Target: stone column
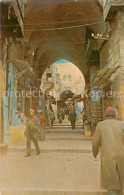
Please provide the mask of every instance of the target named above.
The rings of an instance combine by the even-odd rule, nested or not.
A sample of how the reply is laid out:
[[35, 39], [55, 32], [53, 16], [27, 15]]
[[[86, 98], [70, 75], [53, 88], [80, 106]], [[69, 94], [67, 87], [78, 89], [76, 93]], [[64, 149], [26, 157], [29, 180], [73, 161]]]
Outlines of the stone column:
[[118, 32], [120, 40], [119, 42], [120, 52], [120, 91], [121, 95], [119, 99], [118, 109], [119, 111], [119, 116], [121, 120], [124, 120], [124, 29], [123, 31], [124, 27], [124, 12], [119, 11], [118, 14]]
[[4, 143], [9, 144], [10, 142], [10, 130], [11, 114], [11, 96], [10, 98], [11, 92], [11, 74], [12, 64], [10, 63], [11, 57], [11, 52], [12, 52], [11, 50], [12, 40], [11, 38], [7, 38], [7, 48], [6, 65], [6, 96], [3, 97], [3, 125], [4, 139]]
[[119, 116], [121, 120], [124, 120], [124, 38], [123, 36], [123, 40], [120, 41], [120, 58], [121, 56], [120, 65], [120, 94], [118, 108], [119, 112]]
[[2, 67], [1, 60], [0, 62], [0, 142], [4, 141], [3, 140], [3, 93], [5, 89], [5, 84], [4, 86], [5, 80], [5, 73]]

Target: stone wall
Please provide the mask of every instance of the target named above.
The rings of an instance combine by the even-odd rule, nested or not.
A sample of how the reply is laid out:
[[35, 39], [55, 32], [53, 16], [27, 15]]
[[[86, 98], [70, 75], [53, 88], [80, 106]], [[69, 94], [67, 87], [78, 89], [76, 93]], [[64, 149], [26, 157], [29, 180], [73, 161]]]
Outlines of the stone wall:
[[119, 37], [120, 41], [119, 39], [120, 54], [120, 67], [121, 71], [120, 80], [120, 90], [122, 94], [122, 97], [120, 98], [119, 99], [120, 115], [123, 120], [124, 120], [124, 12], [120, 12], [119, 10], [117, 17], [118, 21], [118, 29]]
[[110, 37], [108, 41], [106, 41], [106, 42], [102, 48], [100, 52], [100, 68], [109, 67], [115, 66], [119, 65], [120, 55], [120, 49], [119, 42], [120, 38], [118, 30], [116, 26], [115, 27], [115, 28]]
[[[16, 62], [14, 64], [13, 59], [22, 60], [24, 61], [23, 48], [23, 42], [20, 40], [22, 39], [13, 40], [12, 38], [6, 39], [5, 39], [5, 43], [4, 55], [2, 55], [2, 66], [3, 64], [6, 69], [6, 65], [7, 61], [9, 62], [9, 66], [8, 83], [8, 91], [9, 91], [13, 92], [14, 86], [14, 75], [17, 73], [22, 71], [21, 67], [19, 71], [19, 69]], [[2, 95], [0, 98], [0, 124], [4, 123], [3, 124], [3, 139], [4, 143], [10, 144], [10, 137], [12, 136], [9, 136], [10, 130], [10, 124], [14, 124], [12, 123], [16, 122], [16, 124], [22, 124], [22, 122], [19, 116], [16, 112], [17, 108], [17, 100], [16, 96], [14, 97], [13, 96], [9, 96], [12, 98], [7, 97], [5, 98], [4, 99], [3, 103], [2, 100], [3, 100]], [[0, 90], [5, 90], [5, 75], [4, 71], [0, 65]], [[25, 70], [24, 64], [23, 67]], [[2, 106], [3, 108], [3, 113], [2, 110]], [[8, 44], [8, 48], [7, 50], [7, 46]], [[7, 52], [8, 50], [8, 54], [7, 56]], [[8, 55], [8, 60], [7, 58]], [[8, 106], [9, 103], [9, 108]], [[1, 132], [2, 134], [2, 131]]]
[[2, 116], [3, 102], [2, 104], [3, 100], [3, 93], [5, 89], [5, 73], [2, 67], [1, 62], [0, 60], [0, 143], [2, 141], [3, 127], [2, 123], [3, 125], [3, 116], [2, 118], [3, 114]]
[[[116, 15], [114, 20], [110, 23], [111, 34], [108, 41], [104, 44], [100, 51], [100, 68], [112, 67], [119, 66], [119, 68], [116, 72], [114, 76], [115, 78], [111, 84], [111, 90], [115, 92], [118, 92], [118, 94], [113, 97], [111, 101], [111, 106], [118, 106], [120, 118], [124, 120], [124, 96], [122, 93], [124, 93], [124, 30], [123, 32], [124, 26], [124, 12], [120, 11], [116, 14]], [[120, 92], [122, 95], [123, 96], [120, 96]]]

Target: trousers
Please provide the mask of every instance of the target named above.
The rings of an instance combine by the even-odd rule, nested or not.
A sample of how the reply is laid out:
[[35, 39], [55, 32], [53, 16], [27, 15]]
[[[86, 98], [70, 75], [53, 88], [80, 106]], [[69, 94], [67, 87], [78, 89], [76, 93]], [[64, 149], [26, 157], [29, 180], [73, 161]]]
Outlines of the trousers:
[[34, 144], [37, 152], [39, 153], [40, 151], [37, 139], [35, 137], [34, 139], [33, 133], [31, 133], [27, 135], [27, 145], [26, 143], [27, 148], [27, 152], [30, 154], [31, 146], [31, 142], [32, 140]]
[[111, 190], [113, 191], [108, 191], [108, 195], [123, 195], [123, 190]]
[[44, 128], [42, 126], [40, 129], [41, 139], [41, 141], [44, 141], [45, 137], [44, 132]]

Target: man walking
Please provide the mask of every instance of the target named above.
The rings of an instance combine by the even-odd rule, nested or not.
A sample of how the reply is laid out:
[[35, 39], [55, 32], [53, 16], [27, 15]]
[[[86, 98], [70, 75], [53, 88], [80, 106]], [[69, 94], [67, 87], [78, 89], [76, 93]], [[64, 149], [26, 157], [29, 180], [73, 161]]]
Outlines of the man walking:
[[63, 123], [62, 122], [62, 112], [61, 107], [58, 112], [58, 114], [59, 124]]
[[30, 116], [27, 120], [26, 128], [25, 133], [26, 138], [27, 136], [27, 145], [26, 143], [27, 149], [27, 154], [24, 156], [26, 157], [30, 156], [31, 148], [31, 142], [32, 140], [34, 144], [37, 152], [36, 155], [39, 155], [40, 153], [40, 151], [37, 139], [38, 135], [38, 129], [40, 125], [39, 120], [35, 115], [35, 111], [32, 109], [28, 112], [30, 112]]
[[45, 121], [45, 117], [43, 116], [43, 112], [40, 112], [39, 118], [40, 124], [40, 131], [41, 137], [41, 141], [44, 141], [44, 131]]
[[72, 106], [69, 113], [69, 119], [71, 123], [72, 129], [73, 131], [75, 129], [76, 115], [74, 106]]
[[52, 128], [54, 123], [55, 117], [55, 115], [53, 109], [51, 107], [50, 114], [51, 126]]
[[98, 154], [100, 148], [101, 156], [101, 186], [102, 188], [107, 190], [109, 195], [123, 195], [124, 174], [124, 138], [123, 134], [124, 126], [124, 122], [118, 120], [115, 116], [115, 111], [112, 107], [108, 107], [105, 112], [106, 119], [98, 124], [92, 140], [93, 154], [95, 158]]

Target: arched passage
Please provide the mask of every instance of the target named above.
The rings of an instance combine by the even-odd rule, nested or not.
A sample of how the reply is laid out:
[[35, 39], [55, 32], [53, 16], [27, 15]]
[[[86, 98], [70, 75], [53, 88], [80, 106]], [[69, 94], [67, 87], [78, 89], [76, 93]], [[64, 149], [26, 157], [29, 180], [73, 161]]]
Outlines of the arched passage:
[[[73, 0], [59, 2], [61, 1], [57, 0], [54, 3], [49, 0], [44, 1], [34, 0], [36, 1], [28, 0], [25, 11], [25, 40], [27, 41], [28, 49], [32, 51], [35, 57], [32, 63], [34, 70], [34, 76], [35, 80], [40, 80], [41, 76], [49, 66], [58, 60], [65, 59], [74, 64], [78, 67], [84, 76], [86, 83], [90, 83], [90, 65], [88, 65], [87, 60], [86, 53], [87, 47], [86, 43], [90, 43], [86, 40], [87, 30], [89, 29], [96, 34], [99, 33], [104, 34], [106, 29], [106, 25], [103, 18], [102, 12], [102, 8], [98, 0], [92, 0], [71, 1]], [[97, 66], [94, 62], [92, 66]]]
[[[71, 100], [75, 105], [77, 107], [79, 107], [79, 104], [76, 100], [81, 98], [82, 92], [84, 91], [85, 87], [85, 80], [83, 75], [79, 68], [70, 62], [62, 59], [54, 63], [45, 70], [43, 76], [42, 74], [41, 83], [41, 90], [43, 90], [48, 96], [49, 101], [50, 99], [50, 108], [52, 107], [56, 110], [54, 103], [55, 105], [55, 101], [56, 103], [59, 108], [61, 107], [65, 107], [68, 103], [71, 104]], [[80, 111], [83, 107], [83, 100], [79, 100], [80, 102], [82, 101], [82, 104], [81, 109], [76, 109]], [[51, 106], [51, 103], [52, 104], [54, 105]]]
[[64, 94], [66, 90], [66, 93], [71, 92], [75, 95], [81, 94], [83, 91], [85, 87], [85, 80], [84, 76], [78, 67], [74, 64], [66, 60], [62, 59], [60, 60], [59, 60], [50, 65], [48, 68], [46, 68], [42, 76], [41, 80], [41, 84], [48, 82], [52, 81], [50, 82], [54, 84], [50, 87], [52, 88], [56, 91], [58, 91], [60, 97], [60, 94]]

